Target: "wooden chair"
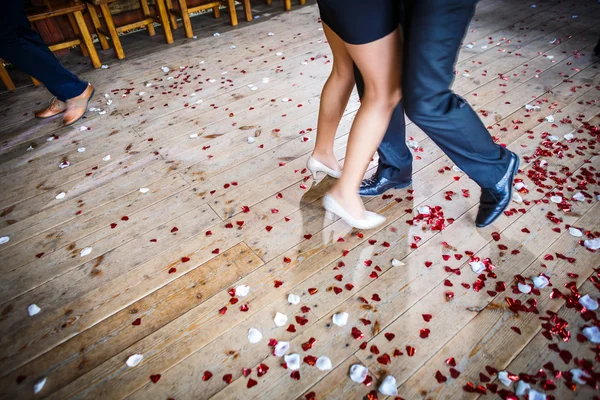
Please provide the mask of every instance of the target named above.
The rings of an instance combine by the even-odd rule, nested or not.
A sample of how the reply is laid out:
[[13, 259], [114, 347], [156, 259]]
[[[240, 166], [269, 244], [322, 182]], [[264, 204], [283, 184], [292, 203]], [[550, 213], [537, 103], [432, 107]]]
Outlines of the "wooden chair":
[[[177, 11], [173, 6], [173, 0], [166, 0], [170, 16], [173, 29], [177, 29], [177, 17], [181, 17], [187, 39], [194, 36], [191, 24], [190, 13], [194, 13], [199, 11], [211, 9], [215, 18], [220, 18], [220, 11], [219, 7], [222, 1], [206, 1], [196, 6], [188, 7], [187, 0], [178, 0], [179, 9]], [[230, 15], [230, 19], [231, 25], [236, 26], [238, 23], [237, 14], [234, 0], [226, 0], [227, 9]], [[243, 3], [246, 20], [251, 22], [253, 19], [251, 9], [250, 0], [242, 0]]]
[[[283, 0], [284, 5], [284, 9], [287, 11], [291, 10], [291, 0]], [[301, 5], [305, 5], [306, 4], [306, 0], [299, 0], [299, 4]], [[270, 5], [272, 4], [272, 0], [267, 0], [267, 4]]]
[[16, 88], [12, 80], [5, 67], [4, 62], [1, 58], [0, 61], [0, 79], [3, 83], [7, 90], [11, 92], [15, 90]]
[[[156, 5], [158, 18], [151, 16], [148, 0], [139, 0], [140, 6], [144, 16], [142, 20], [116, 27], [108, 4], [118, 0], [83, 0], [85, 1], [102, 48], [105, 50], [110, 48], [106, 38], [109, 37], [112, 42], [114, 50], [118, 59], [123, 59], [125, 56], [119, 37], [119, 33], [139, 28], [145, 27], [150, 36], [155, 36], [154, 22], [159, 19], [162, 26], [166, 43], [170, 44], [173, 42], [173, 38], [166, 9], [165, 0], [156, 0]], [[99, 16], [102, 15], [107, 31], [102, 27]]]
[[67, 16], [75, 34], [76, 38], [72, 40], [50, 45], [48, 46], [51, 51], [56, 51], [69, 48], [75, 46], [80, 46], [82, 53], [90, 58], [94, 67], [99, 68], [101, 63], [86, 24], [82, 13], [86, 8], [79, 0], [70, 0], [66, 2], [45, 2], [45, 6], [40, 8], [34, 8], [27, 10], [27, 15], [30, 22], [38, 21], [63, 15]]

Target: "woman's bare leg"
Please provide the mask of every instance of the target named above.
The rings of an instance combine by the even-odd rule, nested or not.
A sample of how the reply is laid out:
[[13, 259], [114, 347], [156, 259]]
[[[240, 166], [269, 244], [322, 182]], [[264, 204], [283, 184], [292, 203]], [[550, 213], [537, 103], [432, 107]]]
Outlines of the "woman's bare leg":
[[343, 171], [341, 176], [332, 189], [330, 194], [355, 218], [363, 218], [364, 206], [358, 194], [359, 187], [371, 159], [378, 147], [385, 133], [395, 107], [401, 98], [400, 82], [401, 78], [400, 34], [398, 29], [387, 36], [374, 42], [361, 45], [355, 45], [345, 44], [346, 49], [362, 74], [365, 84], [365, 92], [361, 102], [361, 106], [356, 115], [350, 132]]
[[333, 55], [333, 64], [332, 71], [324, 86], [321, 94], [315, 147], [313, 153], [313, 157], [327, 166], [337, 171], [341, 170], [340, 166], [334, 154], [334, 142], [336, 131], [344, 112], [354, 86], [353, 62], [343, 42], [327, 25], [323, 24], [324, 31]]

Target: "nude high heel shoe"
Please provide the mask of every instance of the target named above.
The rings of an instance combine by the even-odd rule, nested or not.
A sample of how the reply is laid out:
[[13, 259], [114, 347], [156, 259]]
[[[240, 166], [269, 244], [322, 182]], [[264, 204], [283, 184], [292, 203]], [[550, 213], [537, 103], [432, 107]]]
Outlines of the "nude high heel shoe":
[[336, 171], [328, 167], [316, 159], [311, 155], [307, 161], [307, 168], [311, 173], [314, 179], [316, 179], [316, 175], [318, 172], [322, 172], [332, 177], [338, 179], [341, 175], [341, 171]]
[[382, 224], [387, 220], [384, 216], [365, 210], [363, 219], [359, 219], [353, 218], [331, 195], [325, 195], [323, 199], [323, 205], [326, 211], [330, 212], [338, 216], [349, 225], [355, 228], [363, 230], [372, 229]]

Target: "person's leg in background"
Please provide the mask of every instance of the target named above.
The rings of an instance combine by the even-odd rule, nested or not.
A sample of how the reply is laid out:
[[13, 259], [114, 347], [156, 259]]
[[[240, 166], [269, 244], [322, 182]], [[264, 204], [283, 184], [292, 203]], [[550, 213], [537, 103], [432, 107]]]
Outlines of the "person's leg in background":
[[14, 65], [20, 70], [42, 82], [55, 98], [47, 109], [41, 111], [35, 114], [42, 119], [67, 111], [64, 121], [66, 125], [73, 123], [83, 115], [93, 89], [87, 82], [81, 80], [71, 72], [64, 68], [42, 40], [38, 33], [32, 29], [24, 11], [24, 5], [22, 0], [11, 0], [4, 5], [2, 18], [0, 20], [0, 57]]
[[[403, 82], [404, 103], [407, 116], [435, 142], [466, 174], [483, 188], [482, 197], [499, 183], [503, 182], [500, 192], [494, 192], [493, 199], [483, 199], [480, 208], [481, 213], [485, 200], [489, 200], [497, 204], [476, 219], [478, 226], [484, 226], [492, 222], [505, 208], [510, 200], [513, 172], [515, 173], [515, 155], [495, 142], [478, 116], [465, 100], [450, 89], [454, 76], [454, 68], [459, 48], [475, 10], [476, 0], [405, 0], [406, 25], [405, 34]], [[509, 187], [506, 186], [507, 173], [510, 177]], [[498, 207], [503, 208], [498, 213]]]

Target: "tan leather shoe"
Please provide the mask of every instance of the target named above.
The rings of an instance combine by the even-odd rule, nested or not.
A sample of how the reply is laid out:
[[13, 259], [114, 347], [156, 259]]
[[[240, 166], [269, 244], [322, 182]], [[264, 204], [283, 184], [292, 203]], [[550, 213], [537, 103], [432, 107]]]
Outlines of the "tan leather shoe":
[[67, 104], [59, 100], [55, 97], [53, 97], [48, 107], [44, 109], [40, 110], [35, 113], [35, 117], [42, 119], [48, 118], [59, 114], [63, 112], [67, 109]]
[[72, 124], [79, 120], [85, 113], [87, 110], [88, 104], [90, 100], [94, 93], [94, 88], [89, 82], [86, 89], [81, 95], [67, 100], [66, 103], [67, 108], [64, 116], [63, 121], [64, 127]]

